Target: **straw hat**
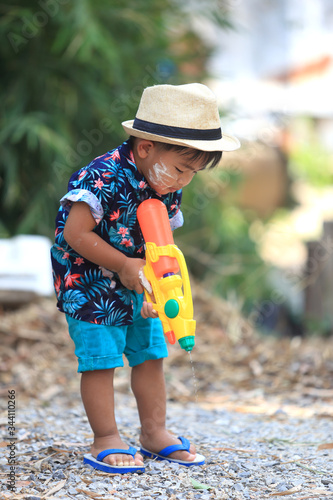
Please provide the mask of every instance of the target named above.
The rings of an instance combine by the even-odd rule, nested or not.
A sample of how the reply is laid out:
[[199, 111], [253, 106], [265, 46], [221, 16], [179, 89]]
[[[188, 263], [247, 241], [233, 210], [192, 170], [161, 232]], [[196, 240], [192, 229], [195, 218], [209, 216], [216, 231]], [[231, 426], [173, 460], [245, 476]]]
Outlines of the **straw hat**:
[[205, 151], [232, 151], [239, 148], [240, 144], [237, 138], [230, 135], [222, 134], [217, 102], [216, 97], [210, 89], [204, 85], [197, 83], [176, 86], [170, 85], [158, 85], [146, 88], [143, 92], [135, 119], [122, 122], [123, 127], [127, 134], [140, 138], [188, 147]]

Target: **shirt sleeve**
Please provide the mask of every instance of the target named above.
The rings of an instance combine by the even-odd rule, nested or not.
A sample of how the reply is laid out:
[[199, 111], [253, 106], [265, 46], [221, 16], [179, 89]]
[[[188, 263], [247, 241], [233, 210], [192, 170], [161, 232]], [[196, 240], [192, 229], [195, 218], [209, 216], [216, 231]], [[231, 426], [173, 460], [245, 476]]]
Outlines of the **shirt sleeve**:
[[172, 231], [182, 226], [184, 222], [183, 214], [180, 208], [182, 196], [182, 191], [180, 190], [171, 194], [167, 204], [169, 218], [170, 224]]
[[62, 197], [60, 201], [61, 205], [65, 210], [69, 212], [71, 207], [73, 203], [78, 201], [87, 203], [89, 205], [91, 213], [95, 221], [98, 225], [104, 215], [104, 211], [100, 202], [96, 196], [91, 192], [87, 190], [83, 189], [74, 189], [69, 191], [66, 195]]
[[109, 161], [105, 161], [105, 155], [94, 160], [86, 167], [82, 168], [71, 176], [68, 185], [68, 192], [60, 201], [62, 206], [65, 210], [69, 211], [73, 203], [79, 201], [87, 203], [96, 222], [96, 225], [100, 223], [109, 206], [114, 198], [116, 187], [115, 163], [108, 158]]
[[179, 209], [177, 213], [170, 219], [169, 218], [170, 222], [171, 229], [172, 231], [178, 228], [183, 226], [184, 220], [183, 214], [181, 210]]

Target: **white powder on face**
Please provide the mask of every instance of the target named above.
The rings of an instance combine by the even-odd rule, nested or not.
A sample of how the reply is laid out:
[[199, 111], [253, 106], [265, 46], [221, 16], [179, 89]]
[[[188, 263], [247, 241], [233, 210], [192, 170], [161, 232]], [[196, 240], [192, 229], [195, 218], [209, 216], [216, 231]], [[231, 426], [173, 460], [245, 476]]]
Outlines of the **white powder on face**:
[[152, 168], [148, 174], [148, 178], [150, 182], [162, 188], [166, 188], [170, 187], [170, 183], [172, 185], [177, 178], [177, 177], [172, 175], [169, 171], [167, 166], [160, 159], [160, 163], [155, 163]]

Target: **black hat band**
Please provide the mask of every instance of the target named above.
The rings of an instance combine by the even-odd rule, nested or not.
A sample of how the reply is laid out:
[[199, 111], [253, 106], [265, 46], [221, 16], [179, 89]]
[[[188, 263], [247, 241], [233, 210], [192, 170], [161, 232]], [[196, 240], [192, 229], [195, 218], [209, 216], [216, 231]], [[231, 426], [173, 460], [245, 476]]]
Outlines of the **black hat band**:
[[170, 126], [158, 124], [135, 118], [133, 124], [133, 129], [152, 134], [171, 138], [176, 139], [182, 139], [198, 141], [199, 140], [203, 141], [207, 141], [220, 140], [222, 137], [222, 133], [221, 128], [211, 129], [196, 129]]

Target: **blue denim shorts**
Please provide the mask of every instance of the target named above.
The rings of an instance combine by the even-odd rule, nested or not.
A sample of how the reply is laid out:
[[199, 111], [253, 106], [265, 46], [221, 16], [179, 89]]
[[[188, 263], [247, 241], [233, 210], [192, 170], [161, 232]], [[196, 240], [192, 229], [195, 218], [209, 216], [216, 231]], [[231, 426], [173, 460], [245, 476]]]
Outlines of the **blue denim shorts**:
[[163, 331], [161, 321], [157, 318], [153, 318], [143, 319], [140, 313], [143, 301], [143, 295], [132, 294], [136, 296], [133, 305], [133, 324], [125, 326], [113, 326], [101, 325], [78, 320], [66, 315], [69, 329], [69, 333], [75, 345], [75, 353], [78, 359], [78, 372], [107, 369], [124, 366], [123, 357], [124, 353], [131, 367], [135, 366], [142, 363], [147, 360], [164, 358], [168, 356], [168, 352]]

